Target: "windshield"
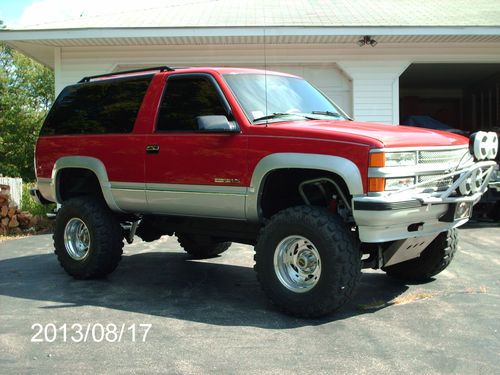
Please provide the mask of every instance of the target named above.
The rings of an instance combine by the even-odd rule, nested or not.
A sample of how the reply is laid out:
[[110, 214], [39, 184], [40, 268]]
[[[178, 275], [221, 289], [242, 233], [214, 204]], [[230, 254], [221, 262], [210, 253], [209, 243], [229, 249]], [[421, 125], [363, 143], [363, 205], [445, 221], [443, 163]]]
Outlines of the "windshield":
[[313, 119], [347, 119], [343, 112], [326, 97], [305, 80], [293, 77], [268, 74], [225, 74], [224, 78], [249, 119], [255, 123], [266, 121], [273, 121]]

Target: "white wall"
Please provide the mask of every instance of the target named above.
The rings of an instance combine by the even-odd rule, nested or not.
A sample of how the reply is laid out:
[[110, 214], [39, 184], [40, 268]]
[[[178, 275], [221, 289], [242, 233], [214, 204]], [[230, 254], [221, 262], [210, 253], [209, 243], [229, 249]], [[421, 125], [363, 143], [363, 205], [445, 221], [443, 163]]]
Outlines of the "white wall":
[[500, 61], [498, 49], [482, 47], [476, 44], [455, 46], [456, 44], [433, 46], [422, 44], [417, 48], [412, 45], [385, 46], [381, 43], [374, 48], [345, 47], [340, 45], [318, 44], [291, 44], [269, 45], [256, 44], [206, 45], [169, 45], [90, 47], [72, 47], [56, 48], [55, 59], [56, 91], [59, 92], [66, 85], [75, 83], [84, 76], [115, 71], [119, 68], [162, 65], [183, 66], [240, 66], [276, 68], [303, 76], [324, 91], [357, 120], [382, 122], [392, 124], [397, 123], [399, 118], [399, 76], [411, 62], [483, 62]]
[[363, 121], [373, 121], [396, 125], [399, 121], [399, 75], [411, 64], [407, 61], [343, 61], [337, 64], [351, 77], [353, 84], [352, 90], [353, 100], [353, 116], [356, 120]]

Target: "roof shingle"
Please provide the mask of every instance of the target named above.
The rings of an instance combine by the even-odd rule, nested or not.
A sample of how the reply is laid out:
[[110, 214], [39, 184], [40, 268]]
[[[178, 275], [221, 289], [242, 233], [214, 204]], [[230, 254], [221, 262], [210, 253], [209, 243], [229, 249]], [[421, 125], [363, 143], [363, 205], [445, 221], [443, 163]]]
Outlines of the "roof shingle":
[[337, 27], [341, 26], [368, 27], [401, 26], [405, 27], [426, 26], [500, 26], [500, 0], [329, 0], [188, 0], [186, 1], [171, 1], [161, 7], [128, 11], [117, 10], [108, 14], [83, 16], [78, 18], [60, 22], [41, 23], [36, 25], [24, 25], [16, 29], [54, 29], [138, 27], [239, 27], [270, 26]]

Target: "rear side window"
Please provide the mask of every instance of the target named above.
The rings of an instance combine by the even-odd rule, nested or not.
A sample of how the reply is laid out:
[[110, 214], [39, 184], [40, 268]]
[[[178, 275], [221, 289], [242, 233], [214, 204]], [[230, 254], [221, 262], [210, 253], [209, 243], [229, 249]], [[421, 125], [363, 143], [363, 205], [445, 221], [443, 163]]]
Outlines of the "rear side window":
[[47, 117], [41, 131], [40, 136], [58, 135], [81, 134], [128, 133], [133, 130], [134, 124], [144, 96], [152, 79], [152, 75], [138, 77], [106, 80], [80, 84], [66, 87], [58, 97]]

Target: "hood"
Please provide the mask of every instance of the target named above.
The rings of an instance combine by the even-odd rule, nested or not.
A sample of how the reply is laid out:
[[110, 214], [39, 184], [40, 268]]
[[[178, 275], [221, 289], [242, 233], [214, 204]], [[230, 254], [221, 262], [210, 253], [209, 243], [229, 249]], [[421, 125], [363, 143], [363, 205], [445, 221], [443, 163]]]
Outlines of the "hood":
[[373, 147], [405, 147], [428, 146], [447, 146], [468, 145], [468, 139], [460, 135], [436, 130], [404, 126], [387, 125], [385, 124], [339, 120], [309, 120], [305, 121], [301, 121], [270, 123], [267, 128], [279, 132], [300, 134], [310, 137], [329, 139], [334, 138], [348, 139], [354, 142], [365, 143]]

